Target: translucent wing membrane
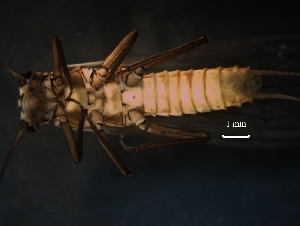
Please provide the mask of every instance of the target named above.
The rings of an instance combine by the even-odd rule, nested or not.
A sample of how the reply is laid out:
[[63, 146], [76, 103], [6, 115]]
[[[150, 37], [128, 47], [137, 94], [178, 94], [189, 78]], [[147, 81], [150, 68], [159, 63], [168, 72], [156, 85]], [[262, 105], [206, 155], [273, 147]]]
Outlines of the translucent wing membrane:
[[[278, 94], [266, 99], [258, 99], [251, 103], [244, 104], [241, 108], [237, 107], [231, 107], [226, 110], [216, 111], [194, 115], [186, 115], [182, 117], [147, 117], [148, 121], [162, 124], [168, 126], [208, 132], [212, 136], [208, 144], [244, 147], [262, 147], [275, 148], [300, 146], [300, 110], [298, 101], [300, 96], [300, 80], [299, 73], [292, 75], [275, 75], [279, 73], [269, 73], [269, 75], [262, 76], [262, 86], [259, 93], [262, 93], [267, 97], [271, 94]], [[235, 65], [242, 67], [250, 66], [251, 69], [277, 70], [279, 71], [296, 72], [300, 72], [300, 35], [285, 34], [283, 35], [261, 36], [237, 39], [215, 42], [212, 39], [209, 44], [203, 46], [198, 50], [193, 51], [159, 65], [151, 70], [153, 72], [165, 70], [186, 70], [191, 68], [198, 69], [202, 68], [231, 67]], [[149, 136], [149, 134], [140, 131], [134, 127], [121, 129], [107, 128], [107, 133], [118, 135], [122, 132], [125, 136]], [[221, 135], [231, 135], [233, 136], [250, 135], [250, 139], [224, 139]], [[234, 122], [245, 122], [247, 126], [243, 128], [232, 127]], [[125, 60], [125, 64], [130, 65], [130, 59]], [[288, 98], [292, 100], [281, 99], [288, 96], [296, 98]], [[153, 140], [160, 139], [156, 136]], [[132, 61], [140, 61], [133, 58]], [[261, 94], [257, 97], [263, 98]], [[148, 58], [147, 55], [141, 58]]]
[[205, 35], [196, 40], [188, 43], [181, 46], [165, 52], [162, 54], [158, 54], [158, 55], [134, 64], [126, 68], [130, 71], [132, 71], [141, 67], [145, 70], [148, 70], [171, 59], [175, 57], [191, 51], [199, 47], [203, 44], [208, 43], [208, 39]]
[[[247, 147], [282, 148], [300, 146], [300, 63], [300, 34], [289, 34], [266, 36], [261, 36], [216, 42], [212, 41], [198, 50], [192, 51], [204, 43], [208, 43], [208, 38], [204, 36], [196, 40], [163, 53], [135, 58], [124, 59], [137, 37], [137, 31], [133, 29], [120, 43], [117, 47], [105, 60], [67, 66], [60, 40], [57, 36], [53, 38], [53, 75], [47, 74], [50, 80], [49, 84], [54, 94], [49, 95], [57, 100], [65, 99], [56, 103], [53, 115], [59, 122], [73, 160], [78, 164], [82, 157], [83, 130], [87, 128], [93, 131], [111, 159], [124, 175], [130, 176], [131, 172], [113, 149], [105, 133], [129, 136], [149, 136], [147, 132], [178, 138], [173, 141], [160, 140], [156, 143], [139, 145], [135, 147], [127, 147], [121, 138], [121, 145], [128, 151], [139, 151], [169, 145], [176, 145], [194, 142], [209, 142], [209, 144], [216, 145]], [[263, 80], [251, 80], [253, 84], [247, 83], [241, 83], [247, 91], [249, 86], [260, 87], [259, 92], [253, 95], [254, 103], [247, 103], [239, 107], [218, 108], [227, 110], [221, 110], [179, 117], [146, 116], [138, 109], [130, 109], [127, 113], [137, 118], [131, 122], [137, 126], [119, 127], [105, 126], [105, 116], [97, 108], [89, 113], [87, 99], [91, 102], [97, 97], [87, 93], [85, 86], [89, 79], [95, 76], [95, 88], [93, 83], [87, 84], [94, 87], [94, 92], [102, 92], [106, 95], [108, 91], [121, 92], [111, 97], [122, 99], [126, 89], [137, 88], [126, 83], [128, 87], [124, 90], [115, 86], [120, 81], [115, 78], [119, 75], [124, 78], [137, 69], [141, 68], [143, 73], [132, 75], [139, 82], [147, 74], [164, 70], [181, 70], [211, 68], [221, 71], [221, 67], [232, 67], [236, 65], [258, 70], [250, 72], [257, 76], [261, 76]], [[43, 89], [46, 85], [42, 74], [35, 73], [31, 76], [28, 84], [28, 72], [20, 75], [10, 69], [2, 63], [0, 64], [3, 68], [19, 80], [20, 92], [25, 92], [20, 109], [27, 106], [28, 114], [21, 113], [21, 127], [13, 143], [5, 161], [0, 176], [0, 183], [14, 147], [25, 130], [37, 129], [42, 122], [45, 113], [43, 107], [46, 101], [38, 99], [44, 95]], [[87, 69], [83, 78], [73, 72], [68, 70], [77, 67], [95, 67], [106, 70], [107, 74], [99, 74], [104, 77], [104, 83], [96, 83], [97, 71]], [[243, 139], [226, 139], [233, 136], [247, 138]], [[72, 129], [78, 129], [76, 140]], [[112, 121], [106, 124], [117, 125]], [[95, 117], [90, 116], [94, 110]], [[67, 116], [72, 110], [74, 114]], [[180, 79], [187, 73], [182, 73]], [[124, 107], [121, 99], [120, 106]], [[105, 95], [104, 102], [108, 101]], [[70, 103], [71, 109], [66, 106]], [[120, 66], [124, 68], [117, 71]], [[154, 140], [158, 140], [154, 134]], [[28, 101], [23, 103], [27, 97]], [[130, 117], [124, 120], [131, 120]], [[277, 72], [284, 71], [289, 73]], [[119, 115], [115, 114], [112, 118]]]

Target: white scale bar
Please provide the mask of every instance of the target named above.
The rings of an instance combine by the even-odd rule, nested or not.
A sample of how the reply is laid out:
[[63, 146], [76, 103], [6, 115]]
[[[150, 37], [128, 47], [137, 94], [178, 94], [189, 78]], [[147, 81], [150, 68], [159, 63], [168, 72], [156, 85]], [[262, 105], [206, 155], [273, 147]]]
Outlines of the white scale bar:
[[250, 135], [244, 136], [228, 136], [222, 135], [223, 138], [250, 138]]

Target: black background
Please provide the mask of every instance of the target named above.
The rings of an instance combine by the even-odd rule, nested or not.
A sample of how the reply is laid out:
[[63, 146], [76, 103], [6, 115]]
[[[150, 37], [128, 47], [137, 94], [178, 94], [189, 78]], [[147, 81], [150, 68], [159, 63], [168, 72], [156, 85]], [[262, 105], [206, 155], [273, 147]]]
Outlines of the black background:
[[[0, 187], [0, 225], [296, 225], [300, 225], [299, 196], [299, 178], [300, 170], [298, 149], [247, 148], [247, 143], [236, 148], [215, 146], [204, 144], [195, 144], [157, 149], [143, 153], [123, 153], [115, 137], [111, 137], [115, 147], [133, 172], [132, 178], [124, 178], [114, 166], [92, 133], [84, 133], [84, 158], [81, 164], [75, 165], [70, 157], [60, 131], [53, 126], [46, 126], [41, 129], [46, 138], [46, 149], [43, 145], [43, 140], [39, 135], [26, 133], [17, 145]], [[66, 59], [69, 64], [104, 59], [122, 38], [135, 27], [139, 32], [139, 37], [130, 55], [141, 55], [170, 49], [206, 34], [212, 40], [219, 40], [265, 34], [284, 33], [299, 33], [299, 6], [280, 1], [144, 1], [55, 1], [39, 1], [3, 0], [0, 4], [0, 60], [19, 73], [28, 70], [33, 70], [37, 63], [51, 52], [51, 37], [57, 34], [62, 40]], [[0, 142], [0, 163], [4, 161], [6, 155], [19, 127], [19, 114], [15, 106], [18, 93], [16, 81], [2, 70], [0, 89], [1, 122]], [[50, 64], [45, 63], [43, 69], [51, 70]]]

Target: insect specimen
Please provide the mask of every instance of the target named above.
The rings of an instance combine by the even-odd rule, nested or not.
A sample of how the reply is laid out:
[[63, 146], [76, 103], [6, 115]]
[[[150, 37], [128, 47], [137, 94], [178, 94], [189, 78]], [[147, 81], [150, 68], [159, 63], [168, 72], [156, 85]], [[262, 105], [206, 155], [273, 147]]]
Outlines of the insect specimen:
[[[209, 69], [164, 71], [157, 73], [148, 73], [152, 68], [184, 53], [189, 52], [208, 42], [208, 38], [204, 36], [196, 40], [148, 59], [126, 66], [120, 66], [138, 36], [135, 29], [127, 35], [110, 55], [103, 62], [74, 65], [67, 66], [59, 37], [53, 37], [53, 72], [49, 73], [36, 72], [32, 73], [27, 72], [20, 75], [1, 63], [1, 66], [18, 79], [19, 87], [19, 95], [18, 104], [21, 114], [21, 127], [12, 145], [1, 172], [0, 179], [2, 179], [4, 172], [17, 141], [26, 130], [39, 132], [39, 125], [53, 122], [61, 128], [71, 155], [76, 164], [82, 161], [83, 130], [92, 130], [114, 163], [126, 177], [132, 173], [119, 157], [112, 147], [105, 131], [115, 133], [119, 130], [130, 128], [133, 124], [142, 131], [170, 137], [175, 139], [143, 144], [133, 147], [126, 146], [123, 142], [123, 136], [120, 137], [120, 142], [126, 151], [140, 151], [157, 147], [196, 142], [208, 142], [211, 138], [210, 131], [203, 129], [192, 130], [181, 127], [171, 126], [166, 126], [152, 120], [148, 116], [160, 116], [173, 118], [185, 115], [207, 114], [212, 111], [223, 110], [234, 106], [239, 107], [248, 102], [253, 102], [254, 99], [283, 99], [287, 101], [300, 101], [300, 98], [291, 95], [259, 92], [262, 84], [261, 76], [268, 75], [274, 75], [282, 77], [299, 76], [300, 73], [268, 70], [252, 70], [248, 67], [241, 67], [235, 66], [227, 68], [220, 67]], [[235, 122], [233, 127], [245, 127], [250, 122]], [[76, 139], [74, 135], [73, 129], [78, 130]], [[179, 125], [181, 120], [177, 120]], [[193, 121], [194, 126], [197, 121]]]

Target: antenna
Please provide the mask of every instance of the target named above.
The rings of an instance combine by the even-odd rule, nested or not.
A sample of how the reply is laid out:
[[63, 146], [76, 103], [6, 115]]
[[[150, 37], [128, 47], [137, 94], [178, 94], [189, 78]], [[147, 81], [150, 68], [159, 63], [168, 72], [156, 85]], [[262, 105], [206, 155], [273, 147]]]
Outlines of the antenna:
[[21, 122], [21, 127], [13, 143], [12, 144], [10, 149], [8, 153], [2, 168], [1, 170], [0, 177], [0, 183], [1, 183], [4, 173], [9, 161], [14, 149], [14, 148], [16, 145], [18, 141], [22, 135], [24, 131], [26, 131], [28, 123], [24, 121]]

